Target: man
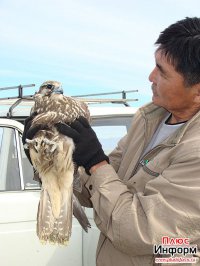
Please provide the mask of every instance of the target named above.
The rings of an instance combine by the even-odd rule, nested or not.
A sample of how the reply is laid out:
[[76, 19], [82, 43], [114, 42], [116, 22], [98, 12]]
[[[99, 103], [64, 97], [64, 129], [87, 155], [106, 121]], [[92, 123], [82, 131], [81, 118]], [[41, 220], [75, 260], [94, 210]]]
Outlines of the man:
[[[87, 174], [82, 174], [83, 191], [79, 198], [84, 206], [92, 206], [94, 210], [94, 219], [101, 233], [97, 250], [97, 266], [130, 266], [134, 265], [139, 266], [154, 265], [162, 260], [177, 257], [185, 259], [185, 265], [191, 265], [198, 256], [198, 251], [196, 245], [200, 245], [200, 104], [200, 18], [187, 18], [171, 25], [162, 32], [156, 42], [158, 47], [155, 53], [156, 65], [149, 77], [152, 87], [153, 95], [151, 103], [143, 107], [135, 114], [132, 125], [128, 133], [119, 143], [115, 149], [107, 159], [94, 132], [85, 120], [81, 118], [69, 126], [61, 124], [57, 125], [60, 132], [74, 139], [75, 145], [74, 159], [77, 164], [84, 167]], [[188, 254], [183, 254], [182, 246], [188, 247]], [[172, 245], [176, 249], [175, 254], [169, 249]], [[176, 265], [175, 260], [171, 261], [170, 265]], [[163, 257], [161, 247], [164, 247]], [[28, 134], [27, 128], [24, 134]], [[197, 261], [196, 265], [200, 265]]]

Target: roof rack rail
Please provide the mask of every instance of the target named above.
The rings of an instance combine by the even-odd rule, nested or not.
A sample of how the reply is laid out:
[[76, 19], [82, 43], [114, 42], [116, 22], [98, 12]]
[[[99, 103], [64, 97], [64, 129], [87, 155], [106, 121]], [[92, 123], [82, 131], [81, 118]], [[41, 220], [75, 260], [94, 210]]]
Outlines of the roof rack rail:
[[1, 98], [0, 99], [5, 99], [18, 98], [31, 97], [34, 95], [28, 95], [24, 96], [23, 93], [23, 88], [32, 87], [36, 86], [34, 85], [36, 84], [29, 84], [27, 85], [21, 85], [10, 87], [6, 87], [0, 88], [0, 91], [7, 90], [18, 89], [18, 96], [13, 97], [9, 97]]
[[[118, 103], [126, 105], [124, 106], [129, 106], [128, 102], [133, 101], [138, 101], [138, 99], [127, 99], [127, 93], [138, 92], [138, 90], [123, 90], [121, 91], [110, 92], [104, 93], [100, 93], [90, 94], [80, 95], [70, 96], [86, 102], [89, 103]], [[0, 97], [1, 104], [5, 104], [7, 105], [9, 104], [8, 100], [11, 100], [10, 103], [10, 107], [8, 111], [7, 116], [8, 118], [12, 117], [12, 113], [14, 108], [22, 102], [22, 101], [27, 104], [27, 102], [32, 101], [33, 101], [33, 95], [24, 95], [24, 93], [23, 89], [26, 88], [33, 87], [36, 85], [34, 84], [29, 84], [27, 85], [20, 85], [12, 87], [8, 87], [0, 88], [0, 92], [6, 90], [18, 89], [18, 95], [16, 96], [6, 97], [2, 98]], [[87, 97], [96, 96], [112, 95], [114, 94], [121, 94], [123, 98], [119, 99], [112, 99], [108, 98], [104, 99], [100, 98], [89, 98]], [[12, 100], [13, 100], [17, 100], [13, 102]]]
[[[77, 95], [71, 97], [79, 98], [84, 101], [91, 103], [121, 103], [125, 105], [125, 106], [129, 106], [130, 105], [126, 102], [134, 101], [138, 101], [138, 99], [127, 99], [127, 93], [138, 92], [138, 90], [124, 90], [120, 91], [111, 92], [103, 93], [97, 93], [93, 94]], [[114, 94], [122, 94], [122, 98], [120, 99], [110, 99], [92, 98], [88, 98], [86, 97], [97, 96], [112, 95]]]
[[9, 109], [8, 114], [7, 112], [7, 116], [9, 119], [12, 115], [12, 112], [14, 108], [18, 105], [19, 105], [19, 103], [25, 99], [26, 100], [31, 100], [33, 99], [33, 95], [28, 95], [24, 96], [23, 93], [23, 88], [32, 87], [36, 86], [34, 85], [36, 84], [29, 84], [27, 85], [22, 85], [10, 87], [6, 87], [0, 88], [0, 91], [16, 89], [18, 89], [18, 96], [10, 97], [8, 97], [0, 98], [0, 100], [17, 99], [11, 106]]

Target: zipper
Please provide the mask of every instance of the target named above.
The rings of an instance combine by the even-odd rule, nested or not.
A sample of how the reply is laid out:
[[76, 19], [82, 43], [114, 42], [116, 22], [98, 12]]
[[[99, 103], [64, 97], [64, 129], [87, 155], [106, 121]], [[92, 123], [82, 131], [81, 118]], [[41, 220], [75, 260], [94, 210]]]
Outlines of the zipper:
[[169, 147], [173, 147], [176, 145], [174, 144], [160, 144], [158, 145], [148, 152], [140, 159], [139, 160], [136, 165], [132, 173], [132, 176], [136, 174], [136, 173], [139, 169], [142, 166], [145, 171], [151, 175], [156, 176], [156, 178], [159, 174], [151, 170], [146, 166], [150, 160], [158, 154], [163, 148]]
[[159, 175], [159, 173], [153, 171], [148, 168], [145, 163], [141, 162], [141, 164], [143, 167], [143, 169], [144, 171], [152, 176], [158, 177]]

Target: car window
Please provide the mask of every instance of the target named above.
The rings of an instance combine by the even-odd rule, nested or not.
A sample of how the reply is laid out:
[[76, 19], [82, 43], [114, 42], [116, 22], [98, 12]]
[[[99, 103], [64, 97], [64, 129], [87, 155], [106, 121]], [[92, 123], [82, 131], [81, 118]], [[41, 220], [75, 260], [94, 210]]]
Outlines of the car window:
[[131, 121], [133, 117], [128, 117], [125, 116], [121, 117], [104, 117], [96, 119], [93, 120], [92, 125], [93, 128], [97, 135], [101, 143], [105, 153], [108, 154], [114, 149], [121, 138], [126, 135], [127, 131], [130, 126]]
[[21, 186], [20, 177], [20, 173], [19, 166], [17, 149], [16, 140], [15, 130], [11, 128], [5, 127], [0, 127], [0, 191], [13, 191], [20, 190]]
[[118, 126], [112, 125], [108, 126], [93, 126], [93, 128], [97, 135], [102, 145], [103, 149], [106, 154], [109, 154], [116, 146], [119, 140], [127, 133], [127, 129], [126, 126], [122, 125]]
[[24, 151], [22, 140], [22, 136], [20, 134], [20, 140], [19, 138], [20, 143], [21, 157], [22, 170], [23, 174], [24, 186], [25, 189], [39, 189], [41, 187], [39, 182], [34, 180], [34, 173], [32, 164], [29, 161]]
[[[39, 189], [40, 185], [38, 181], [33, 180], [34, 173], [33, 172], [33, 168], [25, 154], [23, 147], [21, 134], [18, 134], [18, 131], [12, 128], [0, 126], [0, 191], [16, 191], [26, 189]], [[20, 181], [23, 180], [23, 182]]]

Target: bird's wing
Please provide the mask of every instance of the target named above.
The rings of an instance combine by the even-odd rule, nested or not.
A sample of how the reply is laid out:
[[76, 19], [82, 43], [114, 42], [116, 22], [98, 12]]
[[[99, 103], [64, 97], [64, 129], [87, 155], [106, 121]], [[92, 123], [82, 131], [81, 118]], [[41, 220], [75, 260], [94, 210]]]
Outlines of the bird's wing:
[[80, 177], [80, 175], [78, 169], [78, 165], [77, 167], [76, 163], [74, 163], [74, 172], [73, 185], [73, 189], [78, 192], [81, 193], [82, 189], [82, 183]]
[[62, 122], [64, 123], [68, 123], [72, 122], [77, 118], [81, 116], [85, 117], [89, 122], [90, 120], [90, 113], [88, 107], [86, 103], [78, 100], [71, 97], [65, 96], [61, 94], [53, 94], [49, 97], [40, 95], [41, 94], [36, 94], [35, 97], [35, 104], [32, 112], [36, 112], [39, 114], [34, 118], [32, 126], [33, 125], [34, 126], [38, 124], [48, 124], [51, 126], [56, 123]]
[[91, 226], [87, 217], [85, 213], [76, 196], [73, 193], [73, 213], [76, 218], [79, 222], [83, 229], [87, 232], [88, 232], [88, 228], [92, 227]]

